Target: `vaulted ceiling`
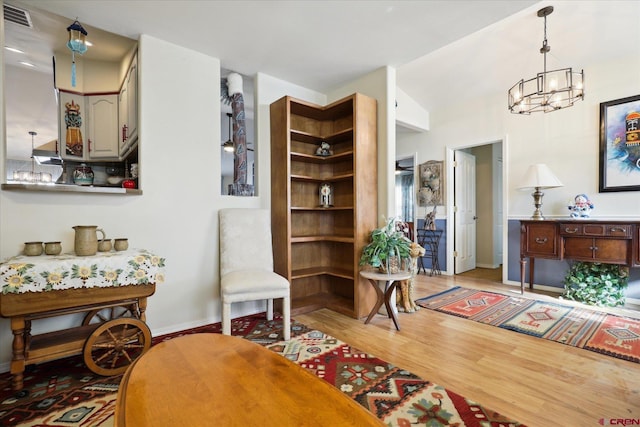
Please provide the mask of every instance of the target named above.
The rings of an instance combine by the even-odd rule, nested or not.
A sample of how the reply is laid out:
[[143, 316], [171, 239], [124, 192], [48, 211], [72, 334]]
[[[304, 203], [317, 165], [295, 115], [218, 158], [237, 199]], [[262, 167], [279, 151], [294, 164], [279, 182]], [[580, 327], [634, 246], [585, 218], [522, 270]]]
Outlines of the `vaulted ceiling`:
[[[549, 1], [520, 0], [368, 1], [320, 1], [106, 0], [9, 0], [5, 3], [27, 8], [38, 8], [64, 17], [70, 24], [76, 17], [92, 30], [89, 36], [96, 44], [87, 54], [101, 50], [98, 28], [133, 39], [146, 34], [219, 58], [223, 67], [250, 76], [260, 72], [312, 89], [323, 92], [383, 66], [397, 68], [397, 85], [429, 111], [469, 98], [505, 93], [519, 78], [531, 78], [542, 69], [542, 57], [539, 53], [543, 38], [543, 20], [536, 16], [537, 9], [553, 4], [555, 10], [548, 18], [549, 68], [585, 68], [599, 61], [640, 54], [640, 0]], [[64, 44], [66, 31], [62, 31], [56, 44]], [[589, 96], [589, 73], [586, 69], [586, 96]], [[45, 54], [43, 59], [50, 62], [51, 54]]]

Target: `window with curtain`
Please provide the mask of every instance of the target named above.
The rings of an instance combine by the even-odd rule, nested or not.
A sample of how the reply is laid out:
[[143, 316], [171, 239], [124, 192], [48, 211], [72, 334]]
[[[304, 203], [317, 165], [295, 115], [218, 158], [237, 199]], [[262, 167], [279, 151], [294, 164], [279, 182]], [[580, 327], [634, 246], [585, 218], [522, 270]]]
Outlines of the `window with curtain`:
[[414, 178], [413, 173], [406, 173], [404, 174], [396, 175], [395, 187], [396, 189], [396, 215], [406, 222], [414, 222]]

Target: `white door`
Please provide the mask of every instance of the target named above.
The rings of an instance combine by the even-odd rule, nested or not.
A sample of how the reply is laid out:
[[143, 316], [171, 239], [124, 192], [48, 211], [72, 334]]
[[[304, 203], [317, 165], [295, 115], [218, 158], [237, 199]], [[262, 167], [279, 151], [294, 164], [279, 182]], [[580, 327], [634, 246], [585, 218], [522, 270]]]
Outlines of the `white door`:
[[454, 191], [455, 207], [454, 211], [455, 221], [455, 250], [457, 254], [455, 258], [455, 274], [461, 273], [476, 268], [476, 182], [475, 178], [476, 174], [476, 165], [475, 156], [461, 151], [454, 151], [454, 158], [455, 162]]

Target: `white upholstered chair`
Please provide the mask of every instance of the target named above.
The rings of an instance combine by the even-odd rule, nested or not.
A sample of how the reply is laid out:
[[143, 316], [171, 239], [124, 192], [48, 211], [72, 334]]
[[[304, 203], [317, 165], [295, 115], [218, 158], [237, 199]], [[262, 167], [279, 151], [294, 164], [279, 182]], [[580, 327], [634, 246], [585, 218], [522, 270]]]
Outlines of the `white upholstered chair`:
[[267, 300], [267, 320], [273, 320], [273, 298], [283, 298], [282, 310], [284, 339], [290, 340], [290, 284], [288, 280], [273, 271], [272, 237], [269, 211], [264, 209], [232, 208], [219, 210], [220, 240], [220, 273], [222, 308], [222, 332], [227, 335], [231, 335], [231, 304], [244, 301]]

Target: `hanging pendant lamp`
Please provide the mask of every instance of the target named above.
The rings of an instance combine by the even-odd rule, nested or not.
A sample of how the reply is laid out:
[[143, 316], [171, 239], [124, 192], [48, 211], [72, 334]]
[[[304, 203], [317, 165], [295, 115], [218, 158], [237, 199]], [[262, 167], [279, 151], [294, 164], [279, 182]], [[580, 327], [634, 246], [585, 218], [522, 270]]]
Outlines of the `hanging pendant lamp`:
[[232, 139], [231, 121], [232, 115], [231, 113], [227, 113], [229, 124], [229, 139], [222, 145], [225, 152], [233, 153], [234, 151], [234, 145]]
[[69, 39], [67, 45], [72, 54], [72, 58], [71, 79], [72, 87], [76, 87], [76, 70], [75, 55], [76, 53], [81, 55], [85, 53], [88, 47], [87, 44], [86, 37], [88, 33], [76, 19], [67, 29], [69, 35]]
[[508, 90], [508, 107], [511, 113], [520, 114], [530, 114], [534, 112], [549, 112], [571, 106], [579, 99], [584, 99], [584, 71], [576, 72], [569, 68], [547, 71], [547, 54], [550, 50], [547, 40], [547, 17], [555, 10], [551, 5], [538, 11], [536, 16], [544, 18], [544, 39], [540, 51], [544, 58], [543, 71], [532, 78], [527, 80], [522, 79]]

